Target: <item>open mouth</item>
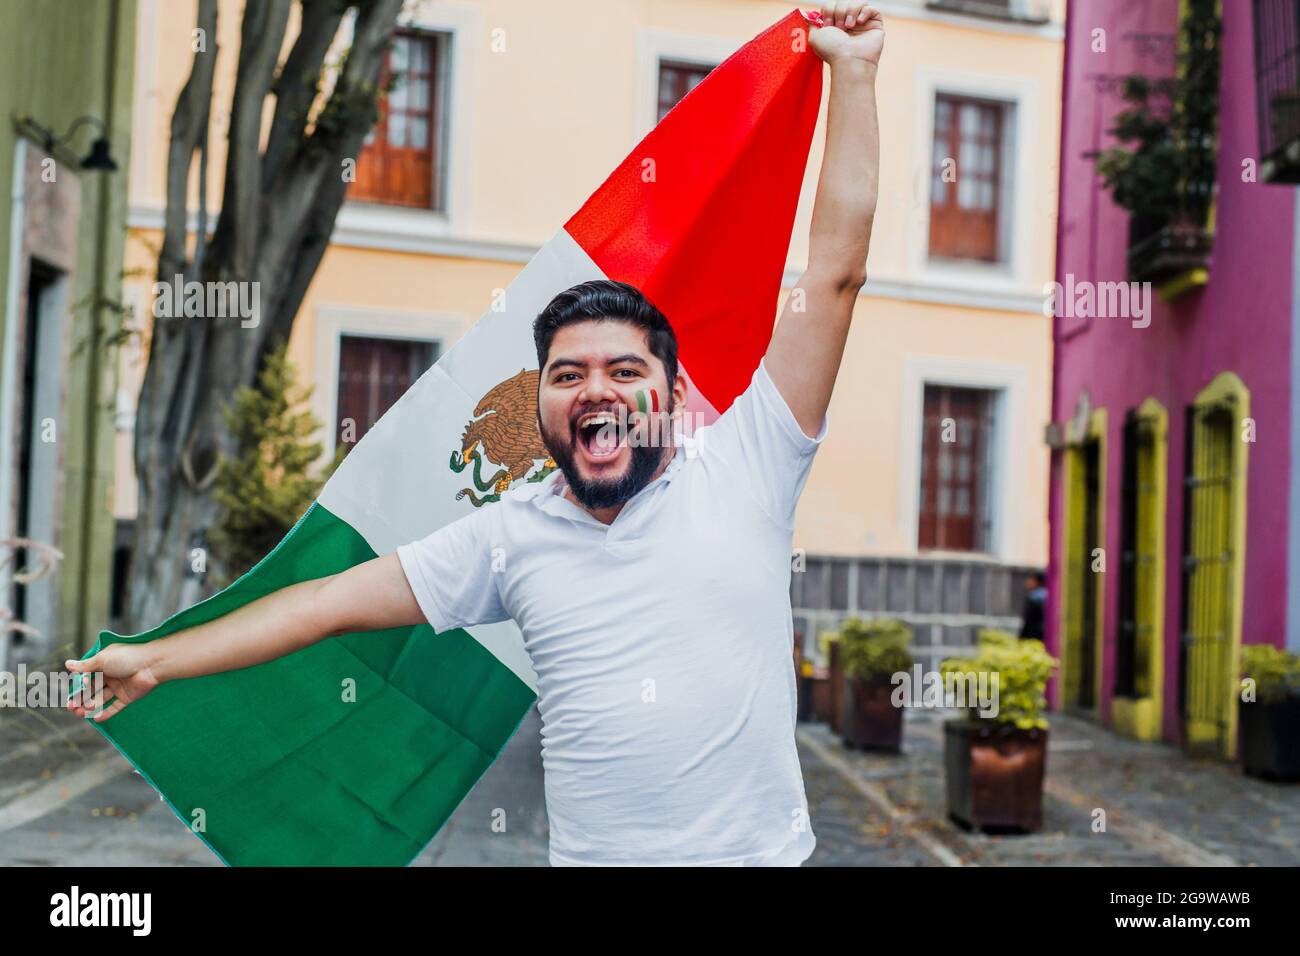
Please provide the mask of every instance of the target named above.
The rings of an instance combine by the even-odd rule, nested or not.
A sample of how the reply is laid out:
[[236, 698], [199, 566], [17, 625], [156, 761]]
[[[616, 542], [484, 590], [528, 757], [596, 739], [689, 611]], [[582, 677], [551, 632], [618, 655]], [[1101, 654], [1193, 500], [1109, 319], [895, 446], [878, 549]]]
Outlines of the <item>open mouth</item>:
[[590, 415], [581, 420], [576, 431], [577, 441], [589, 459], [595, 462], [606, 462], [613, 459], [626, 444], [626, 430], [621, 427], [617, 415], [607, 412]]

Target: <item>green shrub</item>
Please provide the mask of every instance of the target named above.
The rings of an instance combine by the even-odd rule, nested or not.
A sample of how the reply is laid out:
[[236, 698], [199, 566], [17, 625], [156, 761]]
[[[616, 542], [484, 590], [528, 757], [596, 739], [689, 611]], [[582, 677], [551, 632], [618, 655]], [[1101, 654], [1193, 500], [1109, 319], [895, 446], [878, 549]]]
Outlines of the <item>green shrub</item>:
[[1156, 80], [1138, 73], [1124, 77], [1121, 98], [1128, 106], [1116, 114], [1109, 132], [1122, 144], [1099, 151], [1095, 156], [1096, 170], [1116, 203], [1138, 218], [1165, 224], [1184, 216], [1199, 226], [1207, 222], [1215, 187], [1221, 61], [1220, 50], [1222, 23], [1217, 0], [1187, 0], [1179, 27], [1179, 68], [1175, 76]]
[[1300, 655], [1280, 650], [1270, 644], [1250, 644], [1242, 647], [1242, 676], [1255, 680], [1258, 700], [1262, 702], [1276, 702], [1286, 697], [1288, 693], [1300, 693]]
[[1049, 723], [1044, 715], [1047, 703], [1045, 694], [1046, 684], [1059, 661], [1047, 653], [1042, 642], [1034, 639], [1020, 639], [1006, 632], [988, 629], [979, 632], [976, 655], [971, 658], [949, 658], [940, 663], [942, 675], [971, 674], [976, 681], [982, 673], [991, 686], [995, 675], [998, 682], [998, 714], [989, 718], [980, 717], [977, 706], [971, 705], [967, 707], [969, 719], [1011, 724], [1021, 729], [1046, 729]]
[[322, 426], [307, 406], [312, 389], [299, 386], [294, 365], [288, 361], [286, 344], [282, 342], [268, 355], [254, 387], [241, 387], [223, 411], [223, 417], [238, 445], [236, 457], [220, 456], [214, 496], [223, 509], [211, 535], [213, 554], [221, 560], [217, 583], [224, 587], [247, 571], [279, 543], [318, 495], [325, 481], [342, 460], [343, 444], [321, 474], [313, 474], [313, 465], [322, 454], [324, 444], [311, 438]]
[[818, 645], [822, 660], [829, 667], [831, 651], [831, 644], [839, 640], [841, 635], [836, 631], [824, 631], [819, 636]]
[[858, 617], [849, 617], [842, 622], [840, 630], [830, 638], [841, 640], [846, 676], [867, 679], [887, 677], [912, 668], [913, 660], [907, 647], [911, 639], [911, 631], [903, 621], [887, 618], [864, 620]]

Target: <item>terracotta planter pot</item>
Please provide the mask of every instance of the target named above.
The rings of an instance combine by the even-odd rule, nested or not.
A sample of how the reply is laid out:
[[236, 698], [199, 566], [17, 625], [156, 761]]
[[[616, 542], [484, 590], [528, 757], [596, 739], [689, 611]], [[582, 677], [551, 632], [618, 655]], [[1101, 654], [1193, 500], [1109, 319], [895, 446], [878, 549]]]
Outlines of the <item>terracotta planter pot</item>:
[[830, 709], [829, 722], [831, 729], [834, 733], [841, 733], [843, 712], [845, 697], [845, 677], [840, 642], [832, 641], [829, 645], [829, 655]]
[[813, 678], [798, 674], [796, 676], [797, 704], [796, 721], [801, 722], [811, 721], [812, 699], [812, 689], [811, 682]]
[[1300, 695], [1291, 694], [1277, 702], [1239, 703], [1241, 743], [1241, 763], [1246, 774], [1274, 781], [1300, 781]]
[[1021, 730], [1010, 725], [956, 719], [944, 722], [945, 766], [949, 816], [971, 829], [1032, 832], [1042, 828], [1042, 799], [1048, 732], [1044, 730]]
[[847, 695], [842, 738], [846, 746], [855, 749], [899, 752], [901, 748], [903, 721], [902, 708], [894, 706], [890, 700], [895, 687], [888, 676], [868, 679], [852, 677], [847, 680]]
[[830, 689], [829, 680], [825, 675], [798, 675], [797, 720], [807, 722], [828, 722], [830, 715]]

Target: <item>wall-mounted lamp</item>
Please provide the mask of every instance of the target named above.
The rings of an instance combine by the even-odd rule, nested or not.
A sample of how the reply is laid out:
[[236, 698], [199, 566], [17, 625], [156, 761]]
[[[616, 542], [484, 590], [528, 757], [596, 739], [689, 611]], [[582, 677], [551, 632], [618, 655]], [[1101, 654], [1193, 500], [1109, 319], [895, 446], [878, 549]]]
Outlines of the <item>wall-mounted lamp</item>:
[[62, 137], [56, 137], [53, 132], [25, 114], [17, 117], [16, 124], [19, 130], [41, 144], [47, 153], [54, 155], [60, 152], [76, 155], [71, 139], [82, 125], [93, 124], [99, 128], [101, 135], [93, 141], [89, 152], [76, 163], [82, 170], [114, 172], [120, 168], [111, 155], [109, 142], [105, 135], [106, 127], [101, 119], [88, 115], [76, 119]]

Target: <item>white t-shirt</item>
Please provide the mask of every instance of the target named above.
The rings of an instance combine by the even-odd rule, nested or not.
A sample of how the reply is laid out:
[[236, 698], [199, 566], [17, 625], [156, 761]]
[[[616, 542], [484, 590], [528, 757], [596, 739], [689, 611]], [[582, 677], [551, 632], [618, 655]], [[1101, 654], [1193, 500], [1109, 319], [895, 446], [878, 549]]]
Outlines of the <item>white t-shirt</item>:
[[683, 440], [664, 473], [631, 498], [608, 527], [563, 497], [562, 472], [521, 487], [397, 552], [419, 605], [436, 632], [511, 619], [520, 627], [537, 679], [552, 865], [799, 865], [815, 848], [795, 741], [796, 691], [789, 592], [795, 507], [829, 421], [809, 439], [760, 363], [748, 388], [714, 424]]

